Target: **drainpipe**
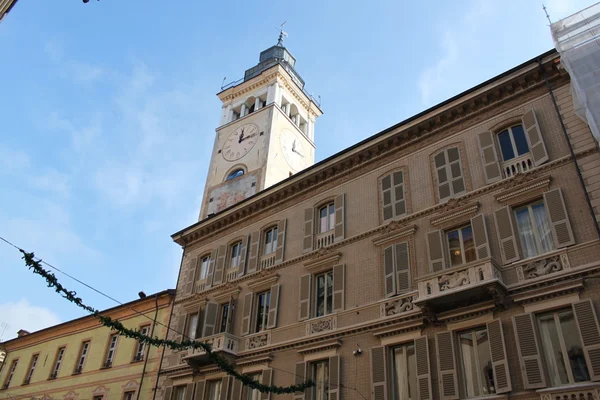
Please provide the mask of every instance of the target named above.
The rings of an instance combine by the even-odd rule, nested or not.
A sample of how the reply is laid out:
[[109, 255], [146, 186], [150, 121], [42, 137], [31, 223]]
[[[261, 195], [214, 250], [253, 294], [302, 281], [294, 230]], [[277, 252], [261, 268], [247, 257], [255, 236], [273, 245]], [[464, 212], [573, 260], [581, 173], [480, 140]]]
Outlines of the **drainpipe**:
[[[144, 364], [140, 381], [140, 384], [136, 400], [140, 400], [140, 395], [142, 391], [142, 388], [148, 362], [150, 350], [150, 345], [146, 345], [147, 347], [147, 351], [145, 351], [144, 358], [145, 356]], [[158, 292], [155, 295], [155, 314], [150, 334], [150, 337], [154, 337], [154, 331], [157, 319], [159, 306], [158, 301]]]
[[580, 183], [583, 190], [584, 196], [594, 224], [598, 236], [600, 239], [600, 227], [596, 219], [594, 210], [589, 197], [584, 180], [581, 173], [569, 136], [553, 92], [552, 86], [550, 84], [546, 72], [543, 67], [541, 58], [539, 58], [538, 62], [544, 78], [546, 87], [548, 88], [555, 110], [560, 122], [562, 130], [568, 146], [577, 174]]
[[[156, 382], [153, 391], [153, 395], [152, 400], [155, 400], [158, 387], [159, 379], [161, 372], [166, 347], [163, 347], [162, 355], [161, 356], [156, 378]], [[165, 341], [168, 337], [174, 308], [174, 303], [176, 296], [177, 291], [171, 303], [171, 307], [168, 324], [167, 325], [167, 330], [165, 336]], [[184, 245], [180, 263], [180, 273], [178, 276], [175, 289], [176, 291], [178, 286], [181, 273], [181, 268], [183, 264], [183, 261], [187, 244], [184, 241]]]

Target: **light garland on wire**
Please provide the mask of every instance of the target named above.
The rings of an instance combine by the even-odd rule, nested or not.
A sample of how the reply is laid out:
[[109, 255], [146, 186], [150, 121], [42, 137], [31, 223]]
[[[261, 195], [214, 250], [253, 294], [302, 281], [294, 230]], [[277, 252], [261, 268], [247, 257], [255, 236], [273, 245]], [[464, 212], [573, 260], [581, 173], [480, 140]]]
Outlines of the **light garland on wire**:
[[301, 392], [315, 385], [313, 381], [309, 380], [303, 383], [286, 387], [271, 385], [264, 385], [254, 380], [251, 376], [237, 372], [234, 366], [217, 354], [212, 351], [212, 345], [197, 341], [187, 340], [177, 341], [149, 337], [136, 330], [127, 328], [119, 321], [106, 316], [100, 315], [100, 311], [83, 303], [83, 300], [79, 297], [75, 291], [70, 291], [60, 284], [54, 274], [44, 269], [41, 265], [41, 260], [36, 261], [33, 253], [29, 253], [19, 248], [28, 268], [33, 270], [33, 273], [40, 275], [45, 278], [48, 287], [52, 288], [63, 297], [96, 317], [101, 321], [103, 325], [117, 331], [122, 336], [135, 339], [143, 343], [158, 347], [163, 346], [171, 349], [180, 351], [192, 348], [196, 349], [200, 348], [206, 352], [209, 357], [218, 367], [218, 368], [250, 388], [264, 393], [287, 394], [297, 392]]

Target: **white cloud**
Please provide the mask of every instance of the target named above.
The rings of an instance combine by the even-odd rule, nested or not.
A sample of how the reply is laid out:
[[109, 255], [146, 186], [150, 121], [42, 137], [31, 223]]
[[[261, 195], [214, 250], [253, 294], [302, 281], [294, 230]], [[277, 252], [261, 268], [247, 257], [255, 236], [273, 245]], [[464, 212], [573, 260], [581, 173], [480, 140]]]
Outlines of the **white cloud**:
[[[3, 335], [0, 340], [7, 340], [16, 337], [17, 332], [22, 329], [32, 332], [52, 326], [60, 323], [61, 321], [57, 314], [46, 308], [30, 304], [28, 300], [23, 298], [16, 302], [12, 302], [0, 303], [0, 321], [8, 325]], [[2, 334], [3, 328], [0, 328], [0, 334]]]
[[25, 153], [21, 151], [3, 148], [0, 147], [0, 171], [5, 173], [14, 171], [27, 169], [30, 165], [30, 160], [29, 156]]
[[72, 59], [65, 55], [65, 52], [61, 44], [54, 40], [48, 40], [44, 47], [44, 51], [48, 56], [51, 61], [59, 70], [59, 75], [64, 78], [73, 80], [74, 82], [82, 84], [95, 82], [105, 75], [106, 71], [101, 67], [85, 62]]
[[30, 185], [39, 190], [40, 190], [56, 194], [64, 198], [69, 196], [70, 192], [70, 184], [68, 176], [54, 169], [50, 169], [40, 174], [32, 176], [29, 180]]
[[458, 46], [456, 41], [451, 32], [446, 32], [443, 37], [441, 44], [443, 56], [439, 59], [435, 65], [424, 70], [421, 75], [418, 82], [422, 100], [424, 104], [430, 104], [433, 92], [438, 88], [443, 85], [443, 80], [448, 78], [444, 75], [450, 67], [458, 61]]

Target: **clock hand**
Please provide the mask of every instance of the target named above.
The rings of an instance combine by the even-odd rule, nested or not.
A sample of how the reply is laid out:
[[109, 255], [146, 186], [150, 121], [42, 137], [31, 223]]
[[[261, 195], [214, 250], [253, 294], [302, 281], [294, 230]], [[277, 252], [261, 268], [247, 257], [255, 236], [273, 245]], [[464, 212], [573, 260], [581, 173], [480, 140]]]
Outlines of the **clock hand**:
[[294, 140], [292, 147], [292, 152], [296, 152], [295, 147], [296, 149], [296, 140]]
[[256, 136], [256, 133], [243, 137], [243, 139], [241, 139], [240, 144], [243, 141]]
[[238, 141], [238, 143], [241, 143], [243, 141], [244, 135], [244, 129], [242, 129], [242, 131]]

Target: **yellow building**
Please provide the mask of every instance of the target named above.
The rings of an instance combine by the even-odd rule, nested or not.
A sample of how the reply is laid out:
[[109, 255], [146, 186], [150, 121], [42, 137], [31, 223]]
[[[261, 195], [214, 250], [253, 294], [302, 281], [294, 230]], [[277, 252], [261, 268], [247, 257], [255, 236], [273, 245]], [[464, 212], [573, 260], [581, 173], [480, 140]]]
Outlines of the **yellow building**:
[[[120, 400], [153, 399], [163, 349], [144, 345], [132, 339], [119, 336], [103, 325], [94, 316], [87, 316], [31, 333], [20, 331], [18, 338], [2, 343], [7, 355], [0, 376], [0, 398], [28, 399], [109, 400]], [[140, 329], [144, 333], [154, 337], [165, 338], [175, 291], [167, 290], [106, 310], [102, 314], [120, 321], [128, 328]]]

